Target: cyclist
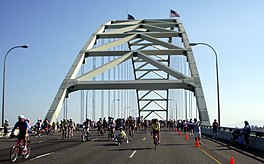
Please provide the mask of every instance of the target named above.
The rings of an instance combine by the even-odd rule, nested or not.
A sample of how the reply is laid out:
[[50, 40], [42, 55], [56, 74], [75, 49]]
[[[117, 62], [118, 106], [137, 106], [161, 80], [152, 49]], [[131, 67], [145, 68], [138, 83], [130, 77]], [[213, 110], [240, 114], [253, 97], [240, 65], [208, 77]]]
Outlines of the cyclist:
[[123, 140], [124, 142], [126, 138], [126, 134], [122, 126], [118, 129], [120, 130], [119, 135], [119, 141], [123, 142]]
[[70, 120], [68, 122], [68, 131], [70, 136], [73, 137], [73, 135], [74, 123], [72, 119], [70, 117]]
[[158, 145], [160, 142], [160, 122], [159, 124], [158, 119], [153, 119], [152, 122], [152, 126], [151, 130], [152, 128], [153, 139], [155, 142], [155, 136], [157, 133], [158, 139]]
[[50, 125], [48, 119], [45, 119], [43, 123], [43, 128], [47, 136], [49, 133]]
[[105, 132], [107, 129], [107, 122], [105, 117], [104, 116], [103, 123], [103, 128]]
[[90, 130], [90, 122], [88, 118], [87, 118], [83, 124], [83, 126], [84, 130], [89, 132]]
[[115, 123], [113, 118], [109, 116], [108, 119], [108, 128], [109, 136], [111, 136], [111, 138], [114, 138], [115, 128]]
[[40, 135], [41, 126], [42, 122], [41, 119], [38, 119], [37, 122], [34, 127], [35, 127], [36, 130], [38, 135]]
[[22, 139], [24, 142], [24, 147], [23, 152], [26, 152], [27, 150], [27, 146], [26, 148], [27, 143], [27, 139], [29, 136], [29, 126], [27, 122], [25, 121], [25, 117], [23, 115], [19, 115], [18, 118], [18, 120], [14, 126], [13, 130], [12, 128], [11, 136], [14, 136], [14, 134], [13, 134], [15, 130], [15, 129], [19, 128], [18, 139], [20, 143]]
[[134, 140], [134, 136], [135, 124], [135, 120], [131, 117], [133, 116], [129, 116], [128, 120], [128, 124], [129, 134]]
[[97, 123], [98, 131], [97, 132], [98, 136], [103, 135], [104, 134], [103, 127], [103, 123], [101, 118], [99, 118], [99, 121]]
[[62, 133], [64, 136], [65, 138], [66, 136], [68, 124], [68, 121], [64, 118], [62, 122], [61, 123], [61, 127]]
[[121, 139], [122, 139], [126, 138], [126, 134], [124, 130], [123, 131], [123, 127], [120, 127], [120, 133]]
[[4, 136], [6, 136], [8, 132], [8, 128], [9, 124], [8, 120], [6, 119], [3, 125], [4, 129]]

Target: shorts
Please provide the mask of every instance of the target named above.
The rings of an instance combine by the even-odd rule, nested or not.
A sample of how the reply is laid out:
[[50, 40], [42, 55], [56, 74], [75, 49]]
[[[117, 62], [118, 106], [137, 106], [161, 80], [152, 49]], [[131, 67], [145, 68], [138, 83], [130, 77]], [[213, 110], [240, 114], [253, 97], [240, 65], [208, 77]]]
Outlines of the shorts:
[[128, 127], [132, 129], [130, 130], [134, 130], [135, 128], [135, 126], [131, 125], [133, 126], [130, 126]]
[[154, 130], [153, 128], [153, 134], [158, 134], [159, 132], [159, 130]]
[[25, 135], [27, 134], [23, 133], [20, 133], [18, 136], [18, 140], [24, 140], [24, 142], [26, 138]]
[[199, 132], [194, 132], [195, 139], [197, 137], [201, 138], [201, 133]]

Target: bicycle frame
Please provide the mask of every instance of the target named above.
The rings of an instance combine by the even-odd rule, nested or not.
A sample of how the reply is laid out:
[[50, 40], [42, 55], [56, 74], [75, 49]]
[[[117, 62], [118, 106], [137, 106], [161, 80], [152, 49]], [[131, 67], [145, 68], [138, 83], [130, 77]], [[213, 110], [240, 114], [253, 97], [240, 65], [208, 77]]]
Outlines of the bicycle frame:
[[155, 151], [158, 144], [158, 134], [156, 133], [152, 135], [155, 135], [153, 136], [155, 148]]

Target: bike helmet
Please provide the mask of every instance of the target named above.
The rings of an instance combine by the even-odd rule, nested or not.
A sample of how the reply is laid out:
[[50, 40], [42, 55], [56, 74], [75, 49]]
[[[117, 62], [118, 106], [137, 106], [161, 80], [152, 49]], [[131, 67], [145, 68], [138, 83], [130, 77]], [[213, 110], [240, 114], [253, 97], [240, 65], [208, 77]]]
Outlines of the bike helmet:
[[19, 121], [21, 119], [25, 119], [24, 115], [19, 115], [18, 117]]
[[5, 122], [8, 123], [8, 119], [6, 119]]

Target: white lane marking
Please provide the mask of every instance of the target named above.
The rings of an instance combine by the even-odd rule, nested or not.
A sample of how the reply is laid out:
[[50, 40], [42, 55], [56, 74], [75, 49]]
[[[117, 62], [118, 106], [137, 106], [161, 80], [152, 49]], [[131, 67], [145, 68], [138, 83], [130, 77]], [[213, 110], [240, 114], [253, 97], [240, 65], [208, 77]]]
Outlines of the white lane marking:
[[33, 160], [43, 157], [53, 154], [55, 152], [52, 152], [44, 154], [34, 157], [36, 158], [29, 159], [32, 160]]
[[57, 138], [59, 140], [62, 138]]
[[134, 150], [133, 152], [129, 157], [129, 158], [133, 158], [133, 157], [137, 151], [138, 150]]
[[97, 138], [93, 139], [90, 141], [94, 141], [99, 139]]
[[38, 143], [42, 143], [44, 141], [37, 141]]
[[143, 141], [147, 139], [145, 138], [143, 138]]

